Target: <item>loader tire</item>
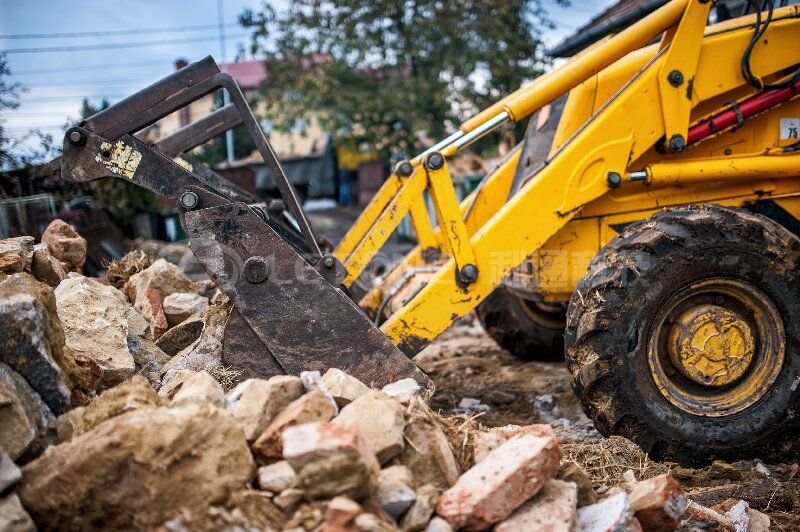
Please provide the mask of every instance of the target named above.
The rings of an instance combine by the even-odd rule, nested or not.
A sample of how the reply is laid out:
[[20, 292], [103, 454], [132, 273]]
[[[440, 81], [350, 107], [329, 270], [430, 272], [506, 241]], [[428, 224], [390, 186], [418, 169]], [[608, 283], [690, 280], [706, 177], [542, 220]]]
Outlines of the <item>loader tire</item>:
[[515, 356], [524, 360], [555, 361], [564, 360], [564, 321], [565, 309], [556, 307], [552, 309], [543, 307], [514, 295], [504, 288], [499, 287], [477, 307], [477, 315], [487, 333], [503, 348]]
[[598, 252], [572, 298], [567, 312], [566, 360], [573, 388], [585, 412], [604, 436], [621, 435], [636, 443], [657, 460], [669, 459], [693, 466], [717, 459], [768, 458], [797, 452], [800, 396], [800, 239], [768, 218], [711, 204], [668, 209], [632, 225]]

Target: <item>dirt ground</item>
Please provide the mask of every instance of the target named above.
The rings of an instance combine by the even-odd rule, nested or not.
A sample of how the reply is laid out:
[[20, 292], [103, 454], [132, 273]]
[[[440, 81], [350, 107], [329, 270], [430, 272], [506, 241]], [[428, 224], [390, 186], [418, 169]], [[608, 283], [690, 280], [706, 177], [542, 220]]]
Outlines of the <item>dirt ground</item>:
[[732, 463], [716, 462], [702, 469], [683, 468], [676, 464], [651, 462], [632, 442], [619, 437], [603, 438], [584, 414], [570, 387], [564, 363], [527, 362], [519, 360], [502, 349], [488, 337], [475, 317], [471, 315], [457, 323], [431, 345], [416, 356], [415, 360], [437, 384], [431, 405], [445, 415], [462, 415], [481, 425], [489, 427], [513, 424], [550, 423], [556, 430], [566, 458], [575, 461], [587, 472], [597, 493], [601, 496], [625, 482], [623, 475], [630, 469], [638, 480], [670, 471], [683, 485], [692, 499], [701, 504], [725, 510], [732, 505], [733, 500], [744, 499], [753, 507], [770, 515], [772, 522], [771, 530], [800, 530], [800, 474], [796, 460], [786, 463], [762, 463], [756, 459]]

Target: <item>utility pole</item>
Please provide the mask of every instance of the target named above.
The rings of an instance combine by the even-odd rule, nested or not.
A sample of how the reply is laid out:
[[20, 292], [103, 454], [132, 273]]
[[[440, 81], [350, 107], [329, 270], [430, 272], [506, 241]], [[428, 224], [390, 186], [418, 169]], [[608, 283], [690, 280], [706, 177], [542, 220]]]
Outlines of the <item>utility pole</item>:
[[[227, 71], [225, 37], [225, 27], [223, 9], [223, 0], [217, 0], [218, 10], [218, 20], [220, 44], [220, 57], [223, 71]], [[225, 135], [227, 159], [230, 164], [234, 161], [234, 149], [233, 130], [228, 130]], [[223, 94], [223, 99], [224, 105], [228, 105], [230, 102], [230, 97], [228, 91], [222, 88]]]

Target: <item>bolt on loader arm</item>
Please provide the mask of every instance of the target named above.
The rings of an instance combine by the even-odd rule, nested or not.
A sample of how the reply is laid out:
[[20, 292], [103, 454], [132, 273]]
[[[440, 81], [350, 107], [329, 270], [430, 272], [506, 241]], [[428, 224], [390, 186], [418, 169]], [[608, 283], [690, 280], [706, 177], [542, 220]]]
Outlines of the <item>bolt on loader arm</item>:
[[[334, 257], [322, 253], [292, 187], [233, 78], [220, 71], [210, 57], [185, 68], [89, 118], [66, 132], [61, 165], [63, 178], [75, 181], [87, 181], [109, 176], [125, 179], [165, 197], [176, 199], [194, 254], [215, 282], [231, 299], [235, 306], [225, 326], [223, 363], [241, 372], [242, 378], [287, 374], [338, 367], [376, 387], [408, 376], [429, 388], [432, 382], [385, 337], [339, 286], [345, 270]], [[300, 228], [299, 235], [275, 220], [268, 211], [243, 201], [224, 186], [174, 154], [199, 138], [184, 131], [166, 142], [167, 154], [131, 135], [205, 95], [221, 88], [227, 90], [241, 119], [275, 178], [284, 201]], [[206, 128], [213, 121], [228, 117], [228, 109], [194, 129], [222, 129], [226, 126]], [[228, 127], [235, 121], [225, 120]]]

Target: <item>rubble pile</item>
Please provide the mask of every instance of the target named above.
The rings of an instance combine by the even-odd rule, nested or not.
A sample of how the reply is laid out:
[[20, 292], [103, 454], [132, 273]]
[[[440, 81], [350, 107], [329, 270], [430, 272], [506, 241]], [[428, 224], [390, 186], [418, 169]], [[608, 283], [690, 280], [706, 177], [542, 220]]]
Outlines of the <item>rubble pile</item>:
[[[162, 259], [151, 262], [134, 253], [110, 269], [110, 279], [97, 279], [80, 276], [80, 237], [58, 223], [43, 247], [27, 237], [0, 241], [0, 414], [0, 530], [100, 529], [217, 530], [423, 531], [434, 532], [468, 529], [576, 531], [671, 530], [681, 526], [712, 530], [768, 530], [770, 518], [740, 501], [711, 509], [689, 501], [681, 485], [667, 473], [640, 481], [633, 479], [598, 496], [583, 470], [564, 458], [555, 431], [545, 424], [484, 429], [466, 422], [455, 424], [432, 410], [419, 384], [408, 378], [376, 390], [339, 369], [239, 382], [221, 366], [222, 329], [232, 306], [222, 293], [209, 298], [176, 266]], [[37, 252], [50, 269], [35, 268]]]

